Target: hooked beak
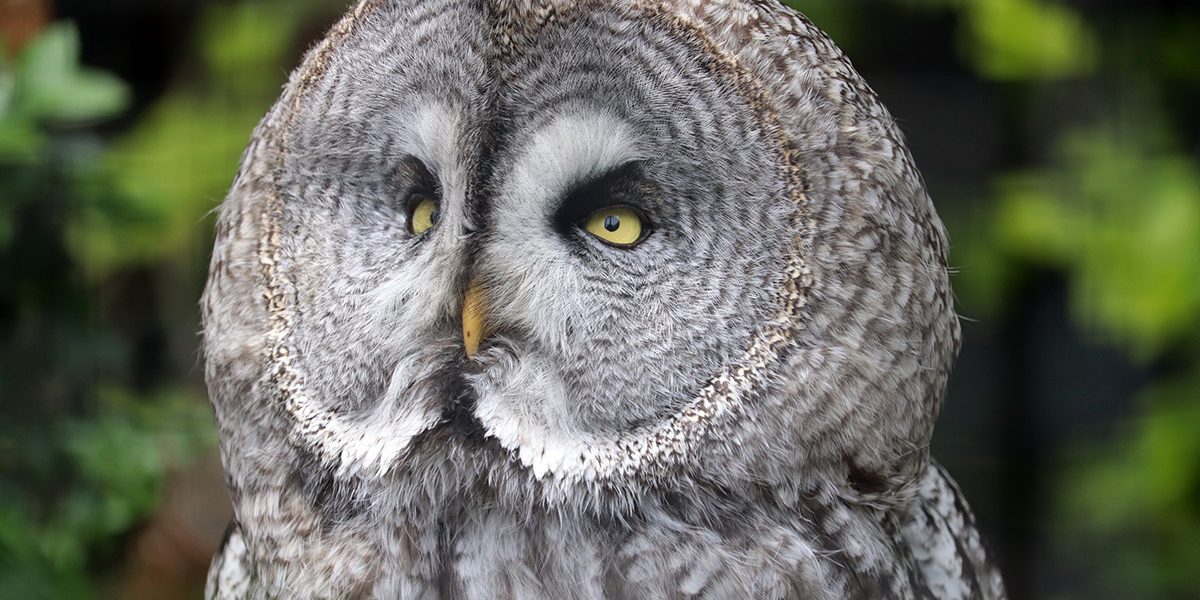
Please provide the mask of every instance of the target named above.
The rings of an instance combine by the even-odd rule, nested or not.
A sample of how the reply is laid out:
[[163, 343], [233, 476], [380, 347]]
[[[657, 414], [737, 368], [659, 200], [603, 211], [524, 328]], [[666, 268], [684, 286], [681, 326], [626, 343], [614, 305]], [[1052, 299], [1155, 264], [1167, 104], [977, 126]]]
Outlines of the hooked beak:
[[468, 287], [463, 299], [462, 314], [462, 322], [463, 340], [466, 354], [469, 358], [476, 353], [481, 342], [490, 332], [487, 328], [485, 321], [486, 312], [483, 303], [483, 288], [476, 281], [472, 281]]

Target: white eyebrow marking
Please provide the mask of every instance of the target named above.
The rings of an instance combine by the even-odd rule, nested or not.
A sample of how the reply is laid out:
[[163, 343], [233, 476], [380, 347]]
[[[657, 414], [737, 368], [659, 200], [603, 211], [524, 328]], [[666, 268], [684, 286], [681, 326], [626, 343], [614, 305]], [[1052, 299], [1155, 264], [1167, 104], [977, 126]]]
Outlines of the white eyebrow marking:
[[533, 202], [542, 205], [565, 194], [576, 183], [592, 179], [626, 163], [646, 159], [646, 154], [639, 147], [637, 138], [625, 122], [609, 114], [594, 112], [578, 112], [559, 117], [532, 135], [527, 150], [516, 160], [506, 193], [498, 199], [501, 209], [513, 209], [517, 203]]
[[391, 121], [399, 125], [396, 132], [401, 150], [428, 162], [432, 166], [447, 166], [453, 162], [458, 153], [457, 140], [462, 125], [460, 112], [438, 101], [413, 107], [410, 111], [395, 115]]

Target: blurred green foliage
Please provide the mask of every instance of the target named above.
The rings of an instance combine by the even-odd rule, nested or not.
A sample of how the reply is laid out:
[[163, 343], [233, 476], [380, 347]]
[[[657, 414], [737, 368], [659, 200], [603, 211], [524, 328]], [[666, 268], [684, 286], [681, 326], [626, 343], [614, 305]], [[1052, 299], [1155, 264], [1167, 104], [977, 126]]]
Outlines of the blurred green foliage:
[[1118, 430], [1079, 437], [1064, 456], [1053, 457], [1053, 532], [1066, 558], [1105, 584], [1106, 597], [1184, 598], [1200, 590], [1200, 408], [1200, 157], [1183, 149], [1172, 135], [1182, 124], [1164, 102], [1172, 87], [1194, 88], [1200, 73], [1200, 20], [1164, 23], [1148, 15], [1122, 22], [1120, 36], [1108, 31], [1102, 48], [1098, 26], [1074, 8], [1045, 0], [987, 0], [975, 2], [929, 0], [923, 4], [963, 11], [963, 55], [982, 77], [1022, 90], [1022, 102], [1048, 92], [1047, 79], [1075, 83], [1100, 72], [1107, 86], [1104, 108], [1095, 119], [1049, 131], [1049, 156], [995, 175], [990, 209], [951, 226], [953, 263], [963, 268], [954, 285], [972, 317], [987, 318], [1002, 311], [1025, 274], [1048, 268], [1067, 276], [1074, 325], [1097, 344], [1113, 347], [1155, 374], [1133, 401], [1138, 415]]
[[1067, 271], [1071, 276], [1074, 312], [1082, 327], [1110, 336], [1108, 341], [1126, 347], [1138, 360], [1151, 361], [1174, 345], [1195, 336], [1200, 322], [1200, 234], [1200, 175], [1194, 160], [1175, 149], [1144, 139], [1155, 132], [1130, 130], [1123, 140], [1112, 126], [1102, 124], [1096, 128], [1064, 134], [1055, 163], [1046, 169], [1008, 174], [997, 181], [999, 200], [995, 221], [996, 239], [992, 249], [1006, 252], [1010, 258], [1050, 265]]
[[120, 212], [104, 207], [79, 212], [68, 230], [69, 245], [88, 272], [100, 278], [119, 267], [179, 257], [195, 250], [199, 220], [220, 202], [236, 170], [238, 158], [252, 130], [278, 91], [287, 47], [294, 37], [299, 18], [280, 18], [277, 3], [244, 3], [233, 5], [216, 5], [207, 10], [198, 31], [204, 77], [172, 88], [128, 134], [115, 141], [104, 157], [102, 167], [123, 200]]
[[1072, 76], [1087, 73], [1093, 66], [1097, 41], [1079, 13], [1067, 6], [1036, 0], [971, 0], [960, 3], [967, 25], [964, 37], [965, 52], [978, 72], [984, 77], [995, 80], [1023, 80]]
[[104, 555], [119, 552], [121, 539], [159, 506], [169, 469], [191, 460], [197, 453], [211, 448], [215, 442], [207, 407], [192, 394], [175, 390], [149, 395], [132, 395], [127, 389], [99, 389], [99, 405], [84, 415], [62, 419], [34, 436], [17, 434], [8, 441], [22, 444], [18, 457], [22, 464], [5, 466], [17, 468], [22, 476], [19, 487], [6, 480], [0, 488], [0, 596], [15, 598], [64, 598], [89, 597], [93, 591], [93, 563]]
[[109, 174], [93, 166], [106, 152], [97, 140], [74, 134], [83, 125], [114, 116], [126, 108], [129, 97], [127, 87], [111, 75], [80, 67], [78, 34], [71, 24], [60, 23], [47, 27], [18, 57], [5, 59], [0, 74], [0, 258], [3, 270], [0, 300], [16, 322], [4, 322], [3, 361], [0, 365], [0, 404], [5, 416], [0, 428], [0, 596], [8, 598], [83, 598], [92, 594], [92, 570], [98, 557], [120, 550], [118, 541], [158, 506], [168, 469], [213, 446], [209, 414], [194, 392], [168, 387], [149, 394], [137, 394], [124, 386], [108, 387], [97, 371], [113, 359], [92, 361], [92, 354], [114, 354], [118, 333], [97, 325], [88, 313], [90, 286], [79, 283], [71, 266], [56, 274], [43, 271], [72, 261], [56, 254], [62, 224], [44, 221], [70, 220], [89, 211], [123, 213], [122, 201], [101, 189]]
[[1056, 528], [1068, 541], [1071, 551], [1086, 556], [1102, 547], [1103, 578], [1117, 590], [1113, 597], [1156, 597], [1183, 598], [1195, 593], [1200, 579], [1195, 566], [1200, 563], [1200, 520], [1197, 508], [1197, 495], [1200, 491], [1200, 434], [1200, 403], [1195, 400], [1200, 384], [1200, 370], [1153, 383], [1139, 396], [1143, 416], [1129, 424], [1117, 444], [1105, 447], [1093, 442], [1080, 444], [1065, 463], [1084, 465], [1067, 471], [1062, 493], [1061, 526]]
[[[304, 9], [281, 18], [283, 2], [212, 6], [198, 27], [200, 75], [173, 86], [129, 129], [114, 137], [97, 136], [90, 125], [121, 114], [129, 107], [130, 92], [117, 77], [79, 65], [79, 36], [70, 22], [52, 24], [17, 55], [0, 61], [0, 365], [0, 542], [0, 598], [82, 598], [117, 594], [111, 566], [127, 559], [129, 535], [159, 509], [170, 474], [215, 449], [215, 431], [195, 372], [198, 317], [195, 306], [211, 240], [211, 213], [225, 193], [252, 128], [277, 94]], [[176, 363], [147, 369], [135, 339], [141, 320], [168, 333], [168, 344], [184, 347]], [[160, 314], [122, 315], [124, 296], [134, 296]], [[129, 288], [129, 280], [186, 284], [165, 289]]]
[[0, 159], [36, 160], [47, 138], [38, 126], [45, 123], [74, 124], [98, 120], [113, 116], [125, 108], [128, 100], [128, 91], [122, 82], [108, 74], [81, 67], [78, 62], [79, 46], [78, 33], [71, 24], [60, 23], [49, 27], [14, 60], [5, 58], [5, 68], [0, 69]]
[[[1174, 366], [1160, 370], [1135, 401], [1142, 416], [1111, 436], [1080, 441], [1063, 461], [1057, 529], [1069, 552], [1097, 561], [1087, 550], [1098, 543], [1108, 550], [1102, 575], [1130, 597], [1180, 597], [1200, 588], [1200, 475], [1200, 276], [1200, 166], [1194, 158], [1153, 139], [1154, 130], [1125, 130], [1103, 122], [1090, 129], [1063, 134], [1055, 161], [1044, 167], [998, 177], [996, 207], [988, 250], [999, 255], [989, 259], [1010, 277], [1024, 265], [1038, 265], [1064, 271], [1069, 278], [1072, 312], [1078, 326], [1102, 344], [1118, 348], [1136, 362], [1147, 365], [1168, 361]], [[993, 291], [992, 299], [1003, 298], [1003, 281], [975, 282]]]

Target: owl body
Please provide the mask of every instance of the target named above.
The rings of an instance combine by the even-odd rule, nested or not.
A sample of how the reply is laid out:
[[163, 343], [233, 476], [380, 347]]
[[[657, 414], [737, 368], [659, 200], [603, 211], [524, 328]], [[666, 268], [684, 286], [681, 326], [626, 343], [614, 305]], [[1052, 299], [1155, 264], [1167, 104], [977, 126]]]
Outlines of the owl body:
[[285, 524], [272, 524], [280, 535], [251, 555], [241, 525], [233, 525], [209, 574], [208, 595], [214, 598], [303, 597], [338, 598], [373, 597], [390, 598], [836, 598], [859, 597], [1002, 598], [1002, 582], [992, 568], [960, 495], [936, 465], [928, 472], [907, 510], [881, 506], [866, 507], [814, 491], [786, 501], [738, 489], [715, 498], [702, 494], [639, 507], [635, 514], [618, 519], [526, 507], [497, 506], [495, 498], [476, 489], [428, 514], [408, 509], [392, 515], [365, 514], [337, 523], [340, 533], [307, 538]]
[[1003, 597], [1003, 591], [958, 489], [928, 455], [929, 438], [960, 337], [945, 266], [945, 235], [894, 122], [833, 43], [802, 17], [775, 3], [746, 1], [364, 0], [308, 56], [253, 137], [219, 220], [204, 308], [207, 373], [236, 520], [210, 572], [208, 595], [217, 598], [674, 598]]

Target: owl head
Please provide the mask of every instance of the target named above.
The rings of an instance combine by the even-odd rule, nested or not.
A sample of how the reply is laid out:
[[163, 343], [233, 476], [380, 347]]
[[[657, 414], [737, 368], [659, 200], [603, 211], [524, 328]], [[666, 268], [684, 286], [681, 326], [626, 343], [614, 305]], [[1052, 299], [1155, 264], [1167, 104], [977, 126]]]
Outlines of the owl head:
[[470, 486], [487, 486], [502, 498], [607, 511], [629, 510], [653, 495], [698, 489], [741, 489], [747, 484], [784, 491], [819, 480], [849, 494], [881, 494], [902, 484], [925, 463], [931, 431], [960, 336], [947, 275], [945, 235], [894, 121], [834, 44], [803, 17], [773, 3], [744, 1], [364, 0], [313, 49], [256, 131], [221, 215], [204, 307], [207, 374], [235, 506], [246, 511], [260, 490], [290, 488], [312, 501], [372, 502], [387, 496], [403, 504]]

